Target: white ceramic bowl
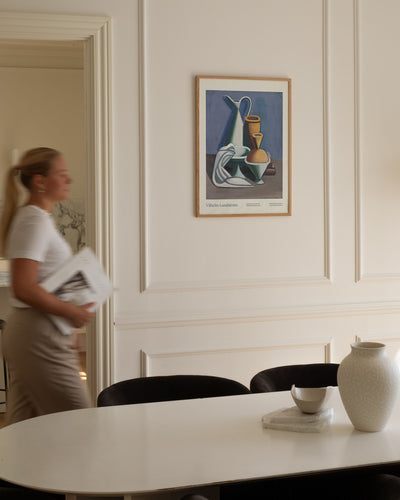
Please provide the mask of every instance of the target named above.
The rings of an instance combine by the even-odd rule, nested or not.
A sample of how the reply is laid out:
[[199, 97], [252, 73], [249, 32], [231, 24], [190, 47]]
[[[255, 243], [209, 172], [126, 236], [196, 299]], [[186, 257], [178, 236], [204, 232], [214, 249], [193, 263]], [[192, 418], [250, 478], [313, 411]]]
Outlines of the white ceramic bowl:
[[291, 393], [294, 401], [300, 410], [304, 413], [315, 413], [321, 410], [329, 398], [333, 387], [307, 388], [299, 388], [292, 384]]

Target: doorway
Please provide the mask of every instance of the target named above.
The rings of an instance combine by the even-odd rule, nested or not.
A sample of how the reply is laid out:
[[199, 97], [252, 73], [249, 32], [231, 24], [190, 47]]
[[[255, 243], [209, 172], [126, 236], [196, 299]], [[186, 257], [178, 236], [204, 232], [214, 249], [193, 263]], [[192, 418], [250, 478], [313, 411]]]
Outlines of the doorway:
[[[0, 96], [1, 106], [0, 127], [3, 132], [0, 137], [0, 193], [4, 192], [4, 174], [10, 166], [17, 163], [22, 153], [30, 148], [40, 146], [51, 147], [61, 151], [67, 160], [73, 181], [71, 186], [70, 199], [55, 206], [53, 216], [55, 223], [75, 254], [86, 245], [87, 210], [86, 205], [87, 180], [85, 164], [86, 160], [84, 128], [85, 121], [84, 80], [83, 66], [84, 62], [84, 41], [74, 41], [0, 40]], [[82, 328], [76, 331], [76, 343], [81, 364], [81, 378], [86, 381], [86, 329]], [[9, 290], [2, 287], [0, 294], [0, 319], [8, 319]], [[1, 410], [6, 409], [3, 400]], [[0, 387], [5, 387], [2, 379]]]
[[[84, 133], [84, 162], [87, 180], [85, 192], [87, 229], [86, 234], [86, 243], [94, 250], [108, 275], [113, 279], [112, 258], [112, 211], [111, 138], [110, 61], [110, 20], [106, 17], [72, 16], [12, 13], [8, 12], [0, 12], [0, 41], [17, 44], [22, 44], [29, 40], [32, 46], [42, 44], [50, 47], [81, 46], [83, 51]], [[87, 364], [87, 375], [89, 388], [94, 402], [98, 393], [113, 381], [113, 305], [110, 299], [97, 313], [95, 319], [86, 332]]]

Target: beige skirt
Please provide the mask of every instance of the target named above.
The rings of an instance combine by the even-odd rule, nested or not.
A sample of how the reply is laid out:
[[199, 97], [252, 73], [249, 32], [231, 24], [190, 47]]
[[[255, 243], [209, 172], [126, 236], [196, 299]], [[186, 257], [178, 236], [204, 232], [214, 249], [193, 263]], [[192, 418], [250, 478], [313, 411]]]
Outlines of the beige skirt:
[[79, 375], [79, 365], [77, 351], [72, 348], [72, 336], [62, 334], [53, 324], [45, 314], [31, 308], [14, 309], [8, 320], [3, 335], [3, 352], [9, 372], [10, 378], [7, 400], [6, 425], [32, 417], [55, 412], [84, 408], [91, 406], [87, 390]]

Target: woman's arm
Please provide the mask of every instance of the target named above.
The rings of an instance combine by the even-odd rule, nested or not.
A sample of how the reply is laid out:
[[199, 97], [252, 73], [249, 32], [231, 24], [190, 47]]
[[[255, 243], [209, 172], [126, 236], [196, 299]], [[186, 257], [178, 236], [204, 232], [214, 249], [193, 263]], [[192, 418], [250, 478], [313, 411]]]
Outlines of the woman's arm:
[[11, 260], [12, 289], [15, 297], [30, 306], [40, 311], [64, 317], [70, 320], [74, 327], [83, 327], [95, 315], [88, 310], [93, 304], [87, 304], [82, 306], [78, 306], [71, 303], [63, 302], [40, 286], [36, 280], [40, 263], [34, 260], [18, 258]]

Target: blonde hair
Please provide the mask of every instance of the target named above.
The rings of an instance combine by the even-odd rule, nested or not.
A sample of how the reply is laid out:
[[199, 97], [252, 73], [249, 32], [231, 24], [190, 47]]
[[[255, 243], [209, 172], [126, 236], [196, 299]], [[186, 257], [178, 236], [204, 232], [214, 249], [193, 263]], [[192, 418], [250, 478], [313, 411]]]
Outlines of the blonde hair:
[[26, 151], [17, 165], [11, 167], [6, 174], [6, 179], [4, 193], [4, 204], [0, 224], [0, 238], [1, 252], [2, 256], [6, 256], [7, 241], [12, 221], [19, 206], [20, 200], [18, 185], [20, 182], [27, 190], [31, 191], [32, 177], [35, 175], [40, 175], [47, 176], [52, 165], [52, 161], [62, 153], [52, 148], [40, 147]]

